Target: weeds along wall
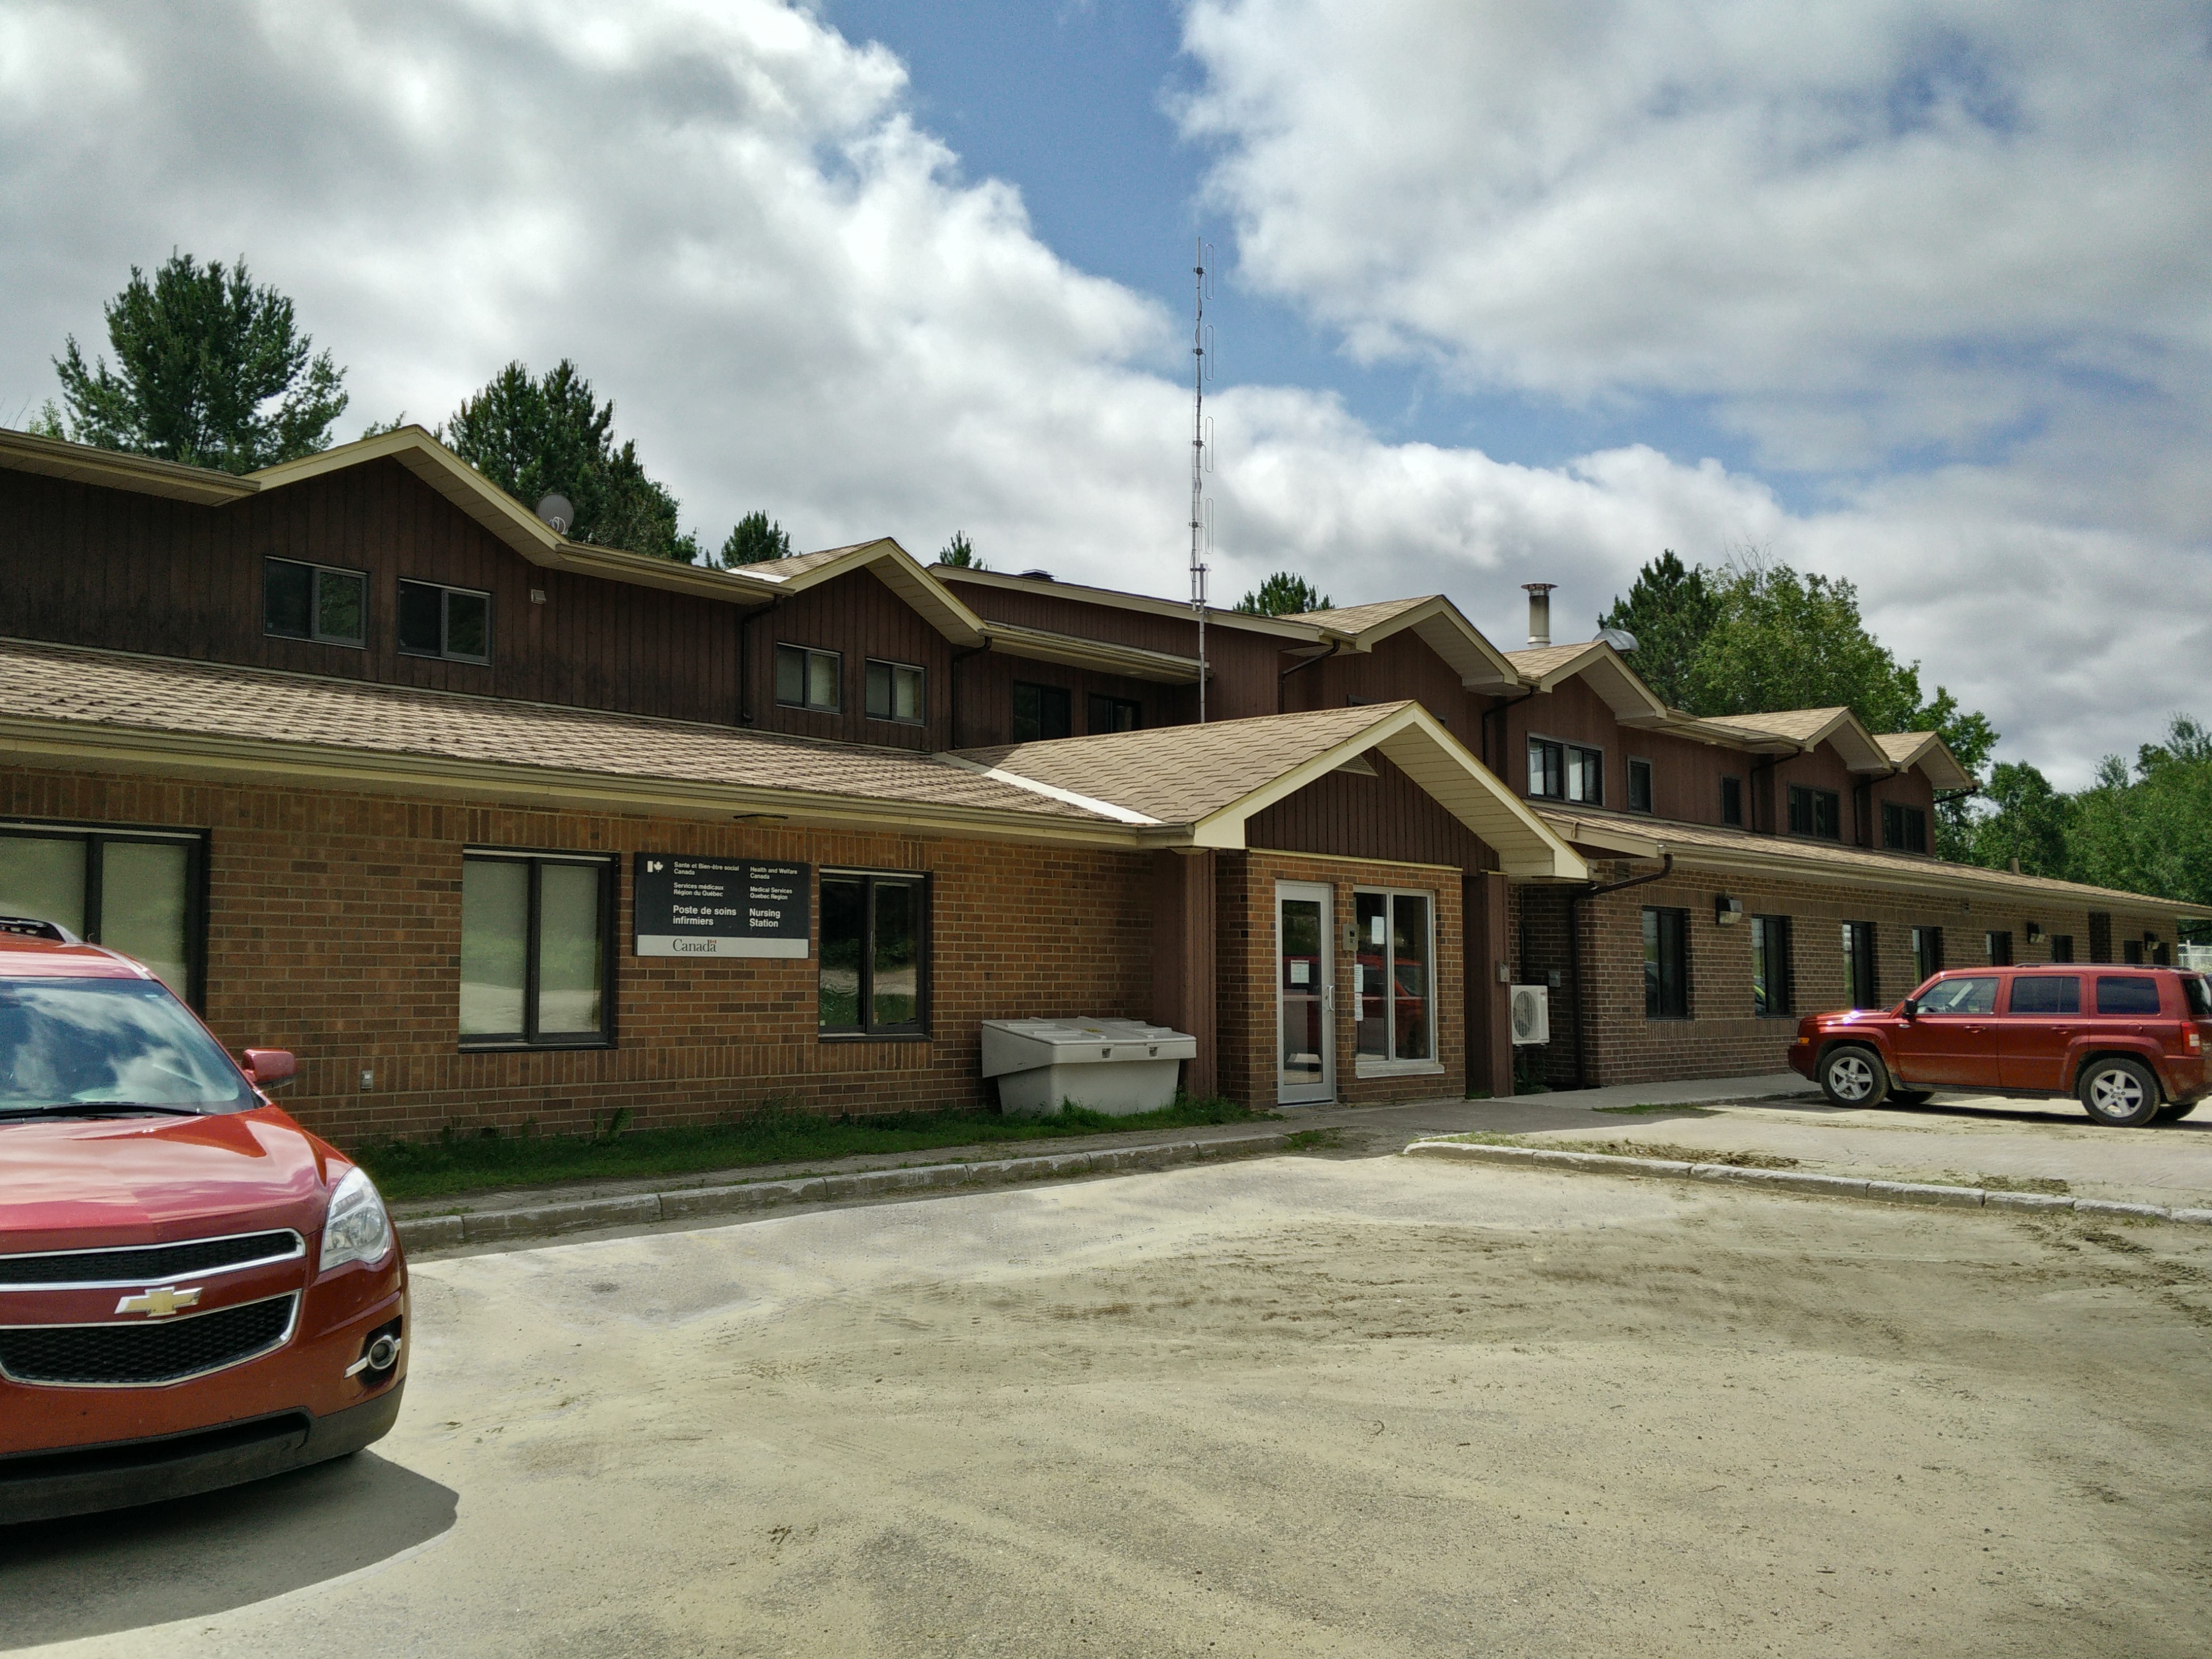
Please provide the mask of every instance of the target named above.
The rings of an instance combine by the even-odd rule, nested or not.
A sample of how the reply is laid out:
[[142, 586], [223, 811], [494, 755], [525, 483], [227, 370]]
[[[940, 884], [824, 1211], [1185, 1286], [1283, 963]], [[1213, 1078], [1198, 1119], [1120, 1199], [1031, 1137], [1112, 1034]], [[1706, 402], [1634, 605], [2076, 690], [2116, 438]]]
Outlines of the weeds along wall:
[[[626, 1107], [636, 1127], [708, 1122], [774, 1101], [834, 1114], [984, 1105], [991, 1097], [978, 1076], [978, 1021], [1035, 1016], [1146, 1017], [1152, 977], [1150, 855], [883, 833], [726, 825], [702, 820], [473, 805], [326, 790], [0, 768], [0, 819], [207, 831], [205, 1017], [223, 1043], [292, 1048], [301, 1071], [278, 1098], [303, 1123], [339, 1142], [521, 1128], [574, 1133]], [[930, 1036], [865, 1042], [818, 1035], [815, 959], [639, 959], [631, 953], [631, 858], [642, 850], [930, 874]], [[586, 852], [616, 856], [615, 1045], [586, 1049], [464, 1053], [458, 1034], [464, 848]]]

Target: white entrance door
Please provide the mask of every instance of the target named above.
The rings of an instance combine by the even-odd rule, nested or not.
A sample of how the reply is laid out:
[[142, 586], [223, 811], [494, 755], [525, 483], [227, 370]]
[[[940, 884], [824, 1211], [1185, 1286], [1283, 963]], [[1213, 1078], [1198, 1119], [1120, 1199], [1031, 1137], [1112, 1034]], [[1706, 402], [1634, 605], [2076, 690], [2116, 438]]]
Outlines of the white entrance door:
[[1282, 882], [1276, 884], [1276, 949], [1279, 995], [1278, 1032], [1279, 1104], [1332, 1103], [1335, 1095], [1333, 1045], [1334, 1012], [1331, 945], [1333, 890], [1327, 884]]

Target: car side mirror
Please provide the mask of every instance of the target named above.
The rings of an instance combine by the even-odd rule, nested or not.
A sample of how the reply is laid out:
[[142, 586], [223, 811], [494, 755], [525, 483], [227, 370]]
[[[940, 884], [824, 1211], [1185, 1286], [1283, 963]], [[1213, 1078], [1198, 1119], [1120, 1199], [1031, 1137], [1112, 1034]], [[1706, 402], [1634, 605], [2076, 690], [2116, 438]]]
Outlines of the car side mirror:
[[297, 1061], [291, 1051], [272, 1048], [246, 1048], [243, 1052], [246, 1073], [257, 1088], [266, 1089], [293, 1080], [297, 1072]]
[[1920, 1010], [1920, 1006], [1917, 999], [1909, 997], [1904, 1000], [1900, 1006], [1900, 1013], [1904, 1018], [1910, 1020], [1916, 1017]]

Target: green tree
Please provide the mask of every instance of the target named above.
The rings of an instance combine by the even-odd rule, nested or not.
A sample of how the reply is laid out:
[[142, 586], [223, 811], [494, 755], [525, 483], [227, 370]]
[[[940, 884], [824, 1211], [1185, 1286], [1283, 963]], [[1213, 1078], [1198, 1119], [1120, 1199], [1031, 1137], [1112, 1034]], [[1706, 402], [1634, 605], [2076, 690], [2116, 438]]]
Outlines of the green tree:
[[1994, 767], [1984, 793], [1985, 811], [1972, 818], [1966, 831], [1966, 860], [1993, 868], [2008, 868], [2015, 859], [2022, 873], [2063, 879], [2069, 874], [2069, 799], [2053, 788], [2038, 768], [2027, 763], [2005, 763]]
[[2191, 717], [2177, 714], [2170, 724], [2166, 743], [2142, 747], [2134, 776], [2118, 756], [2105, 758], [2091, 787], [2070, 798], [2067, 829], [2069, 872], [2073, 879], [2127, 890], [2157, 894], [2199, 903], [2212, 902], [2212, 744], [2204, 727]]
[[956, 531], [939, 555], [937, 563], [948, 566], [986, 570], [988, 567], [975, 555], [971, 543], [963, 532]]
[[436, 434], [455, 453], [525, 505], [533, 505], [550, 493], [567, 496], [575, 511], [568, 534], [578, 540], [684, 562], [696, 562], [701, 554], [696, 537], [679, 529], [678, 500], [647, 476], [631, 441], [616, 447], [612, 431], [613, 402], [601, 403], [572, 361], [565, 359], [536, 379], [520, 362], [510, 362], [473, 398], [465, 398]]
[[729, 533], [720, 550], [719, 562], [726, 568], [791, 556], [793, 550], [789, 534], [763, 511], [756, 510], [744, 516]]
[[242, 257], [228, 268], [217, 261], [201, 267], [191, 255], [173, 253], [149, 280], [134, 265], [126, 288], [104, 307], [114, 368], [100, 356], [88, 367], [73, 335], [55, 362], [67, 407], [70, 437], [78, 442], [239, 473], [250, 472], [328, 447], [331, 426], [347, 405], [343, 374], [327, 350], [313, 355], [313, 339], [297, 328], [293, 302], [273, 288], [252, 283]]
[[1638, 674], [1670, 707], [1687, 707], [1690, 665], [1719, 617], [1721, 606], [1706, 569], [1686, 566], [1671, 549], [1641, 568], [1626, 599], [1617, 596], [1609, 611], [1599, 618], [1600, 629], [1620, 629], [1632, 635], [1638, 642], [1632, 663]]
[[1332, 608], [1333, 601], [1313, 586], [1303, 576], [1286, 571], [1279, 571], [1269, 575], [1256, 590], [1249, 591], [1234, 607], [1239, 613], [1273, 617], [1291, 616]]

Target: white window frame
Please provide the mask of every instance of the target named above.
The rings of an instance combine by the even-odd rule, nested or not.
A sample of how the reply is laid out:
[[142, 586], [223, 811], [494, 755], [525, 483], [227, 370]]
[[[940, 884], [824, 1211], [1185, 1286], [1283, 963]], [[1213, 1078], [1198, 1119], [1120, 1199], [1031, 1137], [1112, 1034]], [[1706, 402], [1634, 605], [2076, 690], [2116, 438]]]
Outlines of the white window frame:
[[[1439, 966], [1437, 958], [1438, 900], [1436, 890], [1358, 884], [1352, 889], [1352, 918], [1356, 925], [1360, 896], [1382, 897], [1387, 926], [1395, 911], [1395, 902], [1399, 897], [1420, 898], [1426, 904], [1427, 1021], [1431, 1052], [1426, 1058], [1401, 1059], [1390, 1053], [1380, 1057], [1358, 1053], [1357, 1030], [1360, 1011], [1358, 950], [1352, 957], [1354, 1072], [1358, 1078], [1442, 1074], [1445, 1069], [1441, 1058], [1441, 1032], [1437, 1020]], [[1395, 1050], [1395, 963], [1386, 972], [1386, 1012], [1384, 1025], [1386, 1048]]]

